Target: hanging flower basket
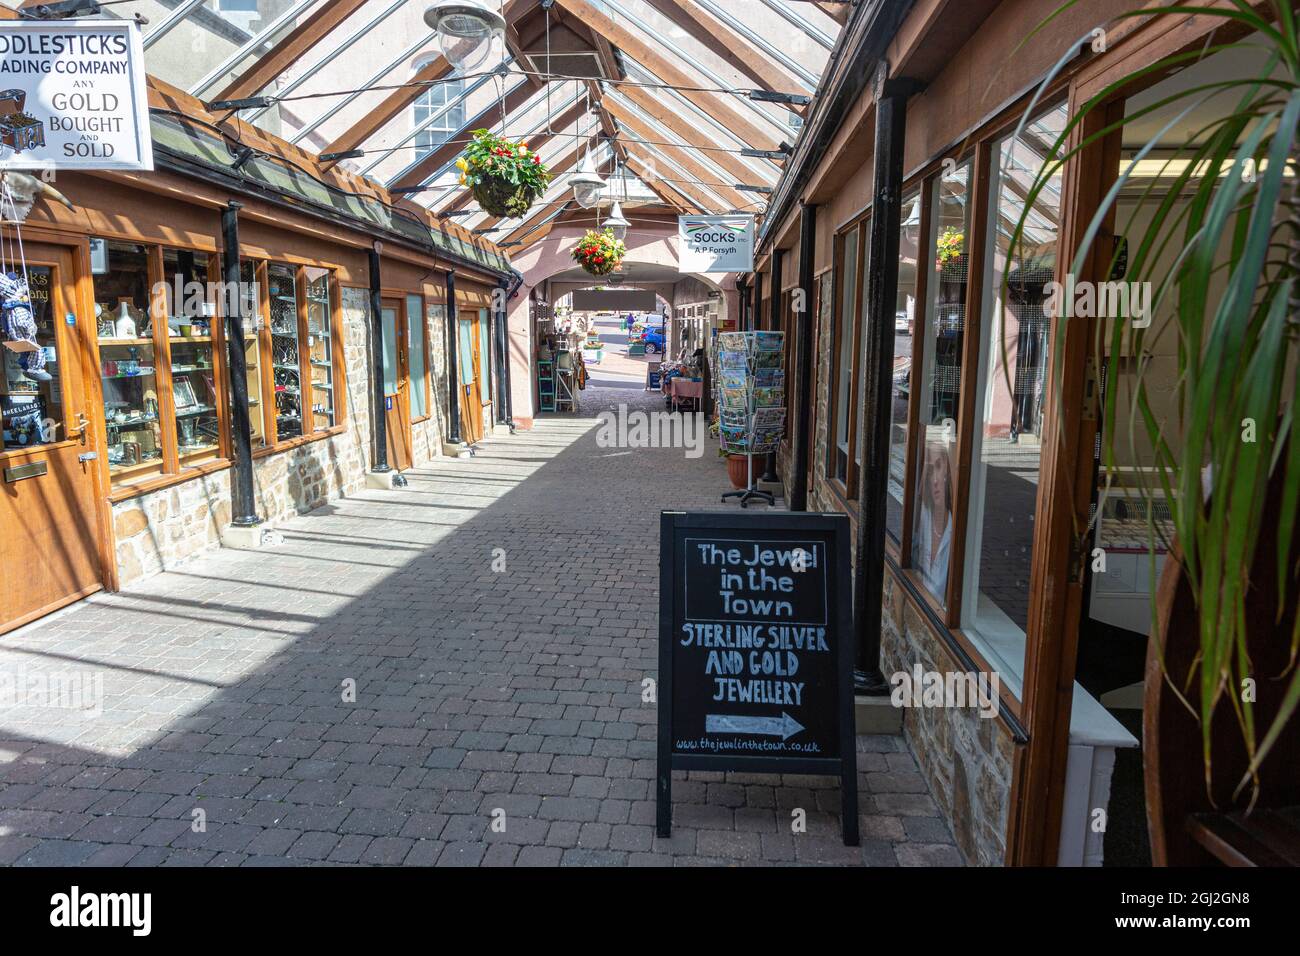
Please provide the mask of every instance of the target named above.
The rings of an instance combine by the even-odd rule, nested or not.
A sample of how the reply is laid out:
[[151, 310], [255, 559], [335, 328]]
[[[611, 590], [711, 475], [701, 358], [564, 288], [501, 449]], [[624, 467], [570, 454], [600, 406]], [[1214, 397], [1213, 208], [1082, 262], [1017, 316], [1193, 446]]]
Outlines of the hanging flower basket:
[[589, 230], [574, 249], [572, 256], [587, 273], [596, 276], [605, 276], [617, 269], [626, 253], [625, 243], [614, 236], [612, 229], [607, 228], [601, 231]]
[[543, 193], [550, 181], [550, 172], [537, 154], [530, 151], [523, 142], [515, 143], [481, 128], [474, 133], [464, 156], [455, 162], [460, 171], [459, 183], [469, 187], [476, 200], [484, 211], [499, 218], [518, 218], [526, 214], [537, 197]]

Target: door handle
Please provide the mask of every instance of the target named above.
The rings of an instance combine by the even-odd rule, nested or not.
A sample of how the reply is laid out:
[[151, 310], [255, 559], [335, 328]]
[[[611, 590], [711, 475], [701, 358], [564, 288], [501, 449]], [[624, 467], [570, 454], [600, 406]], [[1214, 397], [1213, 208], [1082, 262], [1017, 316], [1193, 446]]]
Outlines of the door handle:
[[77, 419], [76, 423], [68, 429], [69, 437], [75, 437], [79, 439], [84, 443], [87, 430], [91, 423], [82, 412], [78, 412], [76, 417]]

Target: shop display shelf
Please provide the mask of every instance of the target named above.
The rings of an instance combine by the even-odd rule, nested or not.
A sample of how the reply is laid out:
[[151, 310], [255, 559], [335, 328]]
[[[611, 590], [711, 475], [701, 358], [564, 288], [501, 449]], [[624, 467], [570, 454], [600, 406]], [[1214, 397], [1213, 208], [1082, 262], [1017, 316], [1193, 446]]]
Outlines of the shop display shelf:
[[100, 346], [127, 346], [154, 345], [154, 340], [150, 337], [124, 338], [108, 337], [102, 337], [96, 340]]
[[105, 380], [134, 379], [138, 378], [141, 379], [154, 377], [156, 373], [155, 369], [151, 367], [147, 371], [145, 370], [136, 373], [126, 374], [114, 374], [112, 375], [102, 374], [101, 378]]
[[177, 418], [200, 416], [201, 415], [212, 414], [216, 412], [216, 406], [200, 406], [196, 408], [187, 410], [177, 410], [176, 415]]
[[153, 423], [158, 421], [158, 416], [155, 415], [126, 418], [123, 421], [111, 420], [106, 421], [106, 428], [121, 428]]

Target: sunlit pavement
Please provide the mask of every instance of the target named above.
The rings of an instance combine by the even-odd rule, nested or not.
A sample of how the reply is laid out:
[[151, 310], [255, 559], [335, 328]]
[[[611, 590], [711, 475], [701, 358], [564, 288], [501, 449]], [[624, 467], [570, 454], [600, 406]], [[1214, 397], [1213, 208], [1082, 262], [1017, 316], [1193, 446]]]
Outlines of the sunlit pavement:
[[[408, 490], [363, 492], [281, 526], [284, 543], [254, 551], [220, 550], [116, 595], [103, 595], [0, 639], [0, 676], [14, 693], [0, 696], [0, 864], [276, 865], [318, 862], [425, 865], [952, 864], [960, 858], [901, 738], [858, 738], [863, 846], [846, 849], [839, 840], [837, 778], [693, 773], [674, 784], [674, 831], [667, 841], [654, 835], [655, 706], [642, 700], [643, 681], [656, 675], [659, 510], [715, 508], [727, 476], [710, 443], [697, 459], [673, 448], [599, 448], [593, 416], [619, 401], [661, 411], [662, 399], [640, 389], [645, 363], [625, 357], [594, 375], [577, 415], [540, 418], [533, 430], [485, 440], [475, 456], [413, 470]], [[61, 708], [39, 692], [57, 676], [67, 691]], [[793, 811], [806, 810], [807, 831], [792, 833]]]

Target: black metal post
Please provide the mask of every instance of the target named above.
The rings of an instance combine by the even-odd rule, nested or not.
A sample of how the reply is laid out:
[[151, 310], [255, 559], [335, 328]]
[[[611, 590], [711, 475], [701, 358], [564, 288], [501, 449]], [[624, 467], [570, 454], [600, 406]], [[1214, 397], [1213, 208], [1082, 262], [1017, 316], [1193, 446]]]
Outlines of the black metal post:
[[374, 440], [372, 472], [383, 474], [392, 471], [388, 462], [386, 409], [386, 395], [384, 389], [384, 341], [382, 316], [381, 274], [380, 251], [373, 246], [369, 251], [369, 297], [372, 331], [372, 399], [374, 411], [372, 425]]
[[448, 269], [446, 281], [446, 344], [447, 366], [448, 408], [448, 433], [447, 440], [449, 444], [459, 444], [461, 440], [461, 433], [459, 409], [457, 309], [456, 305], [454, 272]]
[[499, 307], [493, 310], [493, 318], [496, 343], [494, 361], [497, 385], [496, 391], [497, 423], [513, 427], [511, 413], [509, 405], [510, 397], [508, 350], [507, 304], [506, 300], [508, 285], [503, 280], [494, 294], [494, 300]]
[[855, 624], [858, 638], [855, 665], [855, 690], [872, 695], [889, 694], [889, 687], [880, 669], [880, 656], [885, 536], [893, 382], [892, 369], [895, 341], [894, 320], [898, 285], [903, 157], [907, 98], [914, 86], [908, 81], [884, 80], [876, 104], [874, 196], [868, 269], [868, 323], [861, 360], [864, 373], [864, 406], [858, 438], [862, 454], [858, 491], [860, 510], [856, 541]]
[[736, 331], [745, 331], [749, 328], [748, 321], [748, 285], [743, 277], [737, 280], [736, 285], [738, 296], [738, 304], [739, 314], [737, 318]]
[[236, 527], [251, 527], [262, 523], [256, 512], [253, 470], [244, 313], [249, 298], [240, 292], [242, 279], [238, 230], [238, 214], [241, 204], [231, 200], [222, 212], [224, 294], [222, 298], [226, 311], [226, 333], [230, 381], [228, 415], [231, 426], [232, 457], [231, 492], [232, 525]]
[[813, 333], [816, 317], [814, 311], [814, 267], [816, 206], [804, 205], [801, 210], [798, 294], [791, 310], [793, 332], [797, 331], [795, 366], [791, 371], [793, 379], [792, 404], [796, 417], [792, 424], [792, 444], [789, 507], [792, 511], [808, 511], [808, 470], [815, 409], [812, 395]]

